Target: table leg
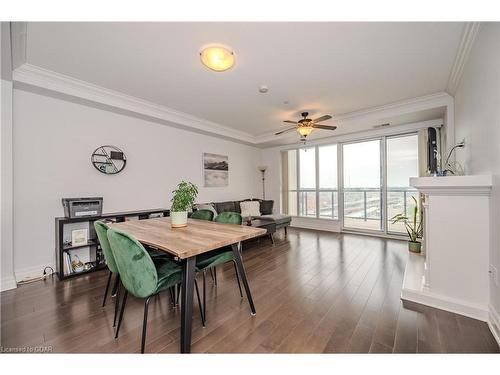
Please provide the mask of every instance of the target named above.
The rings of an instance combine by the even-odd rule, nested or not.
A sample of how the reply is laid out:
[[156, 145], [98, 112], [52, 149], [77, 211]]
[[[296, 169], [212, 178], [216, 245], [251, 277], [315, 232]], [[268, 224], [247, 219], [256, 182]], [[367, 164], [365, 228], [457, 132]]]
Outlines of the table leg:
[[250, 288], [247, 280], [246, 273], [244, 267], [239, 249], [238, 244], [233, 244], [232, 247], [233, 252], [236, 263], [238, 270], [240, 278], [241, 277], [245, 290], [246, 294], [251, 310], [252, 315], [256, 315], [256, 312], [252, 297]]
[[182, 260], [182, 279], [181, 302], [181, 328], [180, 349], [181, 353], [190, 353], [191, 349], [192, 320], [193, 304], [193, 294], [195, 274], [196, 256], [188, 258]]

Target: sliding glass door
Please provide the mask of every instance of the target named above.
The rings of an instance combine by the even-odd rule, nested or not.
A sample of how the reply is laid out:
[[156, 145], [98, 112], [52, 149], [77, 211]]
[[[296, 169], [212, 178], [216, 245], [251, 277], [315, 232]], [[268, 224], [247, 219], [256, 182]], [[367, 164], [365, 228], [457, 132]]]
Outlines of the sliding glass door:
[[396, 234], [405, 234], [405, 227], [400, 224], [392, 224], [391, 218], [400, 213], [410, 216], [414, 206], [412, 198], [417, 196], [417, 192], [409, 186], [409, 178], [419, 176], [418, 149], [418, 134], [406, 134], [394, 136], [385, 136], [368, 140], [338, 144], [312, 146], [283, 151], [284, 183], [283, 199], [285, 210], [291, 215], [304, 218], [331, 220], [340, 220], [343, 229], [347, 230]]
[[343, 172], [343, 227], [347, 229], [352, 229], [374, 231], [379, 231], [383, 230], [382, 223], [382, 195], [381, 172], [381, 139], [343, 144], [342, 148]]

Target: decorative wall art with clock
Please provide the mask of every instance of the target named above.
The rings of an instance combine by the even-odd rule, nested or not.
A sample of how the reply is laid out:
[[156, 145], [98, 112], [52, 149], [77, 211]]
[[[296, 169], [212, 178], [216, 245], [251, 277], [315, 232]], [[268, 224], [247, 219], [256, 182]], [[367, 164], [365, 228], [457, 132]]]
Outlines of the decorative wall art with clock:
[[93, 152], [91, 157], [91, 161], [94, 167], [100, 172], [106, 174], [116, 174], [120, 172], [125, 168], [126, 162], [126, 158], [122, 150], [117, 147], [109, 145], [104, 145], [99, 147]]

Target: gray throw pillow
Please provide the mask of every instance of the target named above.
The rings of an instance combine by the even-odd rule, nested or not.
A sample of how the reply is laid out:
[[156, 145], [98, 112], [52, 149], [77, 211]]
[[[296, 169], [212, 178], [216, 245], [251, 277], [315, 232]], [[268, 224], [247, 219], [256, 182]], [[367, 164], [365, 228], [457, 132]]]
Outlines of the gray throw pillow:
[[260, 211], [262, 215], [269, 215], [273, 213], [273, 207], [274, 201], [272, 200], [260, 200]]

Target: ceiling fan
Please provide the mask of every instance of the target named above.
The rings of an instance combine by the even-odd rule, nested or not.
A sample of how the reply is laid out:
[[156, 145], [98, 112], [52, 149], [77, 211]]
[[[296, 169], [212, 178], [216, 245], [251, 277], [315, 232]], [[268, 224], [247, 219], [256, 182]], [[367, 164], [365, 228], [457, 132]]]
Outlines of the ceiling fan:
[[297, 122], [287, 120], [283, 122], [287, 123], [291, 123], [296, 125], [295, 126], [276, 133], [274, 134], [277, 135], [293, 130], [296, 130], [300, 135], [302, 141], [305, 141], [307, 136], [315, 129], [335, 130], [337, 128], [336, 126], [320, 125], [318, 123], [333, 118], [329, 115], [325, 115], [313, 120], [308, 118], [309, 112], [302, 112], [301, 114], [303, 118]]

